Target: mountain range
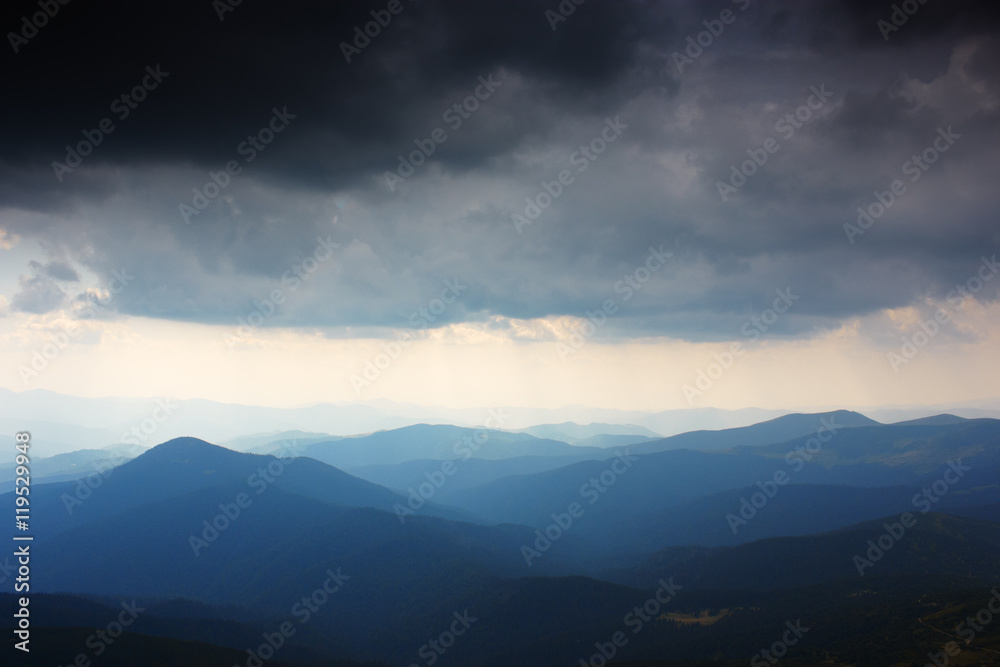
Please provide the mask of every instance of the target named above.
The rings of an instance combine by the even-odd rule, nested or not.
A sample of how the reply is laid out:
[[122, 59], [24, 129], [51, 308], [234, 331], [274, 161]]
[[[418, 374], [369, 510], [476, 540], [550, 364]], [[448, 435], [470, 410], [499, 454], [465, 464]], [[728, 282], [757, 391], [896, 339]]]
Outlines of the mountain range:
[[[273, 432], [230, 444], [247, 450], [270, 446], [274, 435], [307, 442], [278, 456], [235, 451], [190, 436], [167, 441], [95, 477], [33, 485], [32, 599], [56, 660], [69, 661], [80, 649], [81, 628], [105, 626], [123, 602], [150, 609], [119, 647], [118, 663], [149, 649], [176, 656], [186, 651], [240, 665], [286, 621], [293, 630], [267, 664], [318, 664], [574, 665], [615, 648], [611, 664], [734, 664], [761, 650], [761, 640], [799, 618], [811, 628], [801, 648], [789, 652], [788, 664], [882, 664], [887, 655], [919, 655], [940, 645], [940, 620], [987, 601], [1000, 576], [1000, 421], [949, 416], [883, 425], [853, 412], [786, 415], [757, 425], [650, 440], [641, 433], [607, 433], [642, 439], [626, 446], [595, 447], [519, 433], [444, 425], [417, 425], [345, 439], [322, 434]], [[974, 657], [1000, 640], [1000, 630], [989, 628], [965, 655]], [[866, 636], [883, 649], [859, 660], [851, 636]], [[431, 640], [454, 630], [447, 649]], [[480, 445], [476, 451], [456, 451], [455, 443]], [[0, 590], [12, 595], [14, 579], [7, 577]]]

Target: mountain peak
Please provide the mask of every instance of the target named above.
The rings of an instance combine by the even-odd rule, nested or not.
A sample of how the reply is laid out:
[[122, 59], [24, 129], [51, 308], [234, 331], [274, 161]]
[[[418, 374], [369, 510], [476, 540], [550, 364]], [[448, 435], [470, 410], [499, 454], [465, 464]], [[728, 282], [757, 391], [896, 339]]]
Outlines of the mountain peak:
[[223, 448], [198, 438], [189, 436], [182, 436], [164, 442], [151, 448], [148, 452], [161, 451], [194, 451], [214, 448], [225, 449]]
[[896, 425], [926, 425], [931, 426], [955, 424], [967, 421], [966, 419], [949, 413], [944, 413], [922, 418], [907, 420], [901, 422], [897, 422]]
[[839, 420], [838, 424], [844, 426], [870, 426], [879, 425], [879, 422], [870, 418], [859, 412], [845, 409], [838, 409], [829, 411], [813, 413], [793, 413], [760, 423], [761, 424], [775, 424], [806, 420], [815, 420], [820, 418], [827, 417], [835, 421]]
[[245, 455], [194, 437], [185, 436], [172, 439], [155, 446], [145, 452], [135, 459], [135, 462], [150, 463], [187, 463], [193, 460], [204, 461], [210, 461], [235, 458]]

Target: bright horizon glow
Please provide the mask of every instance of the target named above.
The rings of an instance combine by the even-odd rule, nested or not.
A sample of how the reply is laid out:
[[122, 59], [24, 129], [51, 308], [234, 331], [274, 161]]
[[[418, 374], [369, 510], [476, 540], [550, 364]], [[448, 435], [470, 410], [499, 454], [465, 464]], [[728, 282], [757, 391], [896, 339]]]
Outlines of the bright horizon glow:
[[[39, 388], [66, 394], [91, 397], [166, 396], [275, 407], [384, 399], [401, 403], [467, 408], [498, 404], [556, 408], [570, 405], [644, 411], [696, 408], [822, 409], [895, 405], [941, 405], [996, 398], [995, 378], [1000, 370], [996, 336], [989, 333], [1000, 321], [1000, 305], [969, 302], [918, 353], [895, 373], [886, 356], [902, 346], [901, 335], [912, 338], [923, 316], [909, 309], [853, 319], [837, 330], [807, 339], [741, 339], [745, 351], [710, 385], [688, 402], [683, 386], [698, 389], [699, 372], [717, 375], [731, 342], [692, 343], [660, 337], [626, 342], [590, 340], [563, 360], [559, 352], [572, 349], [571, 333], [581, 324], [566, 317], [513, 322], [502, 330], [485, 323], [464, 323], [413, 333], [413, 339], [387, 367], [384, 348], [397, 338], [334, 338], [294, 329], [258, 329], [232, 352], [224, 342], [236, 328], [126, 317], [115, 321], [79, 321], [79, 332], [41, 371], [24, 381], [18, 369], [29, 368], [35, 351], [53, 352], [52, 337], [72, 326], [73, 319], [63, 312], [44, 315], [12, 314], [0, 320], [0, 337], [9, 361], [0, 372], [0, 386], [16, 391]], [[386, 366], [377, 376], [369, 369], [370, 384], [362, 384], [367, 361]], [[980, 337], [961, 339], [971, 331], [988, 332]]]

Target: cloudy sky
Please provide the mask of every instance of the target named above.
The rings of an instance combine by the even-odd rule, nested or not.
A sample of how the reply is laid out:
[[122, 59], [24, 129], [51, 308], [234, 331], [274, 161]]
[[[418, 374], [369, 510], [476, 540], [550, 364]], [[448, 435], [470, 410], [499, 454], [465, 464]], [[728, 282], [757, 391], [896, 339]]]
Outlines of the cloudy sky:
[[7, 3], [3, 19], [4, 139], [0, 144], [0, 386], [94, 396], [175, 396], [269, 405], [379, 399], [455, 406], [572, 404], [649, 410], [694, 406], [787, 408], [942, 403], [997, 397], [1000, 174], [1000, 20], [988, 2], [910, 2], [895, 12], [890, 2], [474, 2], [246, 2], [91, 3], [80, 0], [45, 17], [35, 2]]

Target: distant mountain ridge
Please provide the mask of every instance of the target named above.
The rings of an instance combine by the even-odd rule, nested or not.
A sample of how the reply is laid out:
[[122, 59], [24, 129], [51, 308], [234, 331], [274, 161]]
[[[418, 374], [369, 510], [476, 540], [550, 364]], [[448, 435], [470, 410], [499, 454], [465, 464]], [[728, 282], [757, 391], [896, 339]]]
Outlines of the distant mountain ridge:
[[[1000, 472], [1000, 420], [967, 420], [937, 425], [874, 425], [837, 428], [835, 433], [824, 435], [825, 444], [813, 432], [785, 442], [751, 445], [716, 451], [677, 449], [637, 455], [643, 444], [628, 448], [637, 461], [624, 475], [608, 477], [607, 487], [599, 481], [607, 473], [608, 461], [584, 461], [542, 472], [506, 477], [448, 494], [447, 503], [490, 521], [516, 523], [543, 528], [551, 522], [550, 514], [597, 488], [602, 488], [579, 528], [579, 533], [605, 548], [637, 553], [655, 549], [656, 540], [672, 539], [675, 533], [691, 538], [707, 534], [690, 525], [681, 530], [687, 516], [702, 516], [709, 506], [709, 496], [771, 483], [780, 472], [786, 485], [838, 485], [845, 487], [920, 489], [920, 485], [933, 484], [951, 460], [961, 457], [970, 469], [962, 480], [963, 495], [976, 491], [979, 502], [996, 502], [989, 494], [997, 488], [997, 476]], [[845, 525], [870, 516], [869, 509], [907, 504], [906, 496], [874, 502], [880, 493], [865, 490], [848, 496], [873, 498], [870, 508], [851, 502], [841, 506], [856, 508], [837, 517], [837, 505], [827, 506], [826, 526]], [[740, 497], [736, 495], [729, 510], [720, 504], [715, 530], [725, 529], [725, 511], [735, 511]], [[796, 494], [785, 488], [772, 510], [771, 517]], [[808, 516], [809, 505], [789, 508]], [[768, 518], [751, 529], [750, 534], [769, 524]], [[724, 437], [747, 442], [736, 433]], [[817, 426], [824, 417], [808, 416]], [[802, 517], [798, 517], [795, 530], [802, 531]], [[832, 423], [843, 425], [838, 417]]]
[[577, 447], [561, 441], [538, 438], [529, 434], [490, 429], [478, 429], [449, 425], [419, 424], [398, 429], [310, 444], [301, 450], [301, 455], [311, 457], [339, 468], [352, 468], [371, 465], [399, 463], [422, 459], [449, 460], [474, 458], [495, 460], [523, 456], [560, 456], [581, 459], [602, 458], [614, 455], [598, 447]]
[[580, 424], [573, 421], [553, 424], [541, 424], [518, 430], [535, 436], [539, 438], [558, 440], [572, 444], [577, 444], [582, 441], [600, 436], [639, 436], [643, 438], [661, 438], [661, 435], [644, 427], [633, 424], [616, 424], [598, 423]]
[[713, 431], [695, 431], [672, 436], [655, 441], [636, 445], [631, 448], [633, 452], [640, 454], [667, 451], [675, 449], [692, 449], [706, 451], [724, 450], [740, 446], [756, 446], [788, 441], [798, 437], [814, 435], [817, 431], [823, 428], [824, 420], [841, 427], [875, 426], [879, 423], [859, 413], [845, 410], [817, 413], [801, 413], [789, 414], [749, 426]]
[[[31, 461], [31, 470], [34, 483], [38, 483], [42, 480], [50, 482], [74, 479], [107, 470], [131, 460], [136, 454], [126, 450], [106, 448], [104, 449], [83, 449], [48, 457], [33, 457]], [[12, 462], [0, 466], [0, 494], [14, 489], [14, 483], [16, 464]]]
[[242, 452], [264, 454], [272, 454], [281, 449], [285, 449], [290, 446], [299, 447], [316, 442], [327, 440], [336, 440], [343, 436], [314, 432], [309, 432], [298, 430], [288, 430], [286, 431], [276, 431], [235, 438], [217, 443], [221, 446]]

